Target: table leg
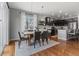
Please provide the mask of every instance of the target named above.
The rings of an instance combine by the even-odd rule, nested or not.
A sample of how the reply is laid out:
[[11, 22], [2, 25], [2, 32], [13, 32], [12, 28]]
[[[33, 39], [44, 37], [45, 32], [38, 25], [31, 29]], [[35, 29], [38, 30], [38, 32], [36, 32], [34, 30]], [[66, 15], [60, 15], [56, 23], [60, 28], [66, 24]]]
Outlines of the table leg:
[[31, 43], [31, 39], [30, 35], [28, 35], [29, 39], [28, 41], [28, 45], [32, 44]]

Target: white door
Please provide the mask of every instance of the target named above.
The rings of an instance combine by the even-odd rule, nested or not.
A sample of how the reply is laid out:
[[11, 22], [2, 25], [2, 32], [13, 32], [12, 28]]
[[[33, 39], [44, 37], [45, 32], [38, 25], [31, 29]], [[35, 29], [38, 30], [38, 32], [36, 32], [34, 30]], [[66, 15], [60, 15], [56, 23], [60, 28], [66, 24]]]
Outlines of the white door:
[[2, 37], [2, 23], [0, 19], [0, 55], [1, 53], [3, 49], [2, 50], [3, 47], [2, 42], [3, 44]]
[[3, 44], [1, 43], [3, 43], [2, 38], [2, 3], [0, 3], [0, 55], [3, 49], [1, 48], [3, 48]]
[[7, 44], [8, 40], [8, 10], [7, 6], [5, 2], [0, 2], [0, 55], [2, 51], [6, 44]]

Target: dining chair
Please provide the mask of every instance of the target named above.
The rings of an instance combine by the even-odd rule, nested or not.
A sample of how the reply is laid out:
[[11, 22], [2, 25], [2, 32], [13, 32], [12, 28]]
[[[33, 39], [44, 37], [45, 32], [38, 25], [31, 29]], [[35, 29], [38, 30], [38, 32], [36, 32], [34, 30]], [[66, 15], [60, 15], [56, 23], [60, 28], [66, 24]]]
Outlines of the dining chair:
[[43, 31], [42, 36], [41, 34], [42, 42], [43, 46], [44, 44], [45, 39], [48, 45], [48, 35], [49, 37], [48, 31]]
[[28, 37], [26, 37], [22, 36], [20, 32], [18, 32], [19, 37], [20, 39], [18, 44], [20, 49], [21, 40], [22, 41], [24, 41], [25, 40], [27, 44], [27, 40], [29, 40]]
[[38, 31], [35, 31], [34, 42], [34, 47], [35, 49], [35, 45], [37, 42], [38, 40], [38, 42], [41, 47], [40, 37], [40, 33], [42, 32]]
[[68, 35], [67, 34], [68, 38], [69, 39], [76, 38], [77, 37], [76, 32], [76, 30], [74, 29], [69, 29], [67, 33]]

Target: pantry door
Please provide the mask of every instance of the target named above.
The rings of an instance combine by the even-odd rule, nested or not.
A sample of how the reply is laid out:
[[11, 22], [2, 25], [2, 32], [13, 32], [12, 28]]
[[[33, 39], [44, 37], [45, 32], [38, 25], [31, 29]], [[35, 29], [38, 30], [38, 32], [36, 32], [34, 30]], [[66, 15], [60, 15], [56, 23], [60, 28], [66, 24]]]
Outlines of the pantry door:
[[2, 37], [2, 3], [0, 3], [0, 55], [3, 49], [3, 45], [2, 42], [3, 44]]
[[3, 44], [2, 37], [2, 23], [0, 19], [0, 55], [3, 49], [3, 47], [2, 42]]

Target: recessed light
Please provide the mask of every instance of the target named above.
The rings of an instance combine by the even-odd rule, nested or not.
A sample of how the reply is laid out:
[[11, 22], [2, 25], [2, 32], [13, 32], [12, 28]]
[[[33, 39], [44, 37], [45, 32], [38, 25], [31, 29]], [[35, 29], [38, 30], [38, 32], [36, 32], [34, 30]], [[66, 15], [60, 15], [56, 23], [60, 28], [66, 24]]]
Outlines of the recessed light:
[[59, 13], [62, 13], [62, 10], [60, 10]]
[[0, 3], [0, 7], [3, 7], [3, 5], [4, 4]]
[[68, 13], [65, 13], [65, 15], [68, 15]]

